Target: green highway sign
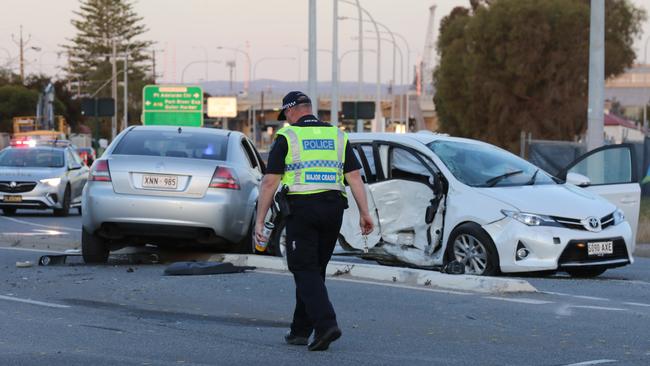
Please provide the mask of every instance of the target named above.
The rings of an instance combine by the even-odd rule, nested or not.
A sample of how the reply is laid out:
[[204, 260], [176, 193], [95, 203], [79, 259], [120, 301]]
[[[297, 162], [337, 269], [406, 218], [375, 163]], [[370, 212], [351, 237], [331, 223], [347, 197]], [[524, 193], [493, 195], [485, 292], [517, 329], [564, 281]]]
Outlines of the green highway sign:
[[143, 110], [142, 119], [143, 125], [165, 125], [203, 127], [203, 92], [200, 86], [170, 86], [148, 85], [143, 88]]

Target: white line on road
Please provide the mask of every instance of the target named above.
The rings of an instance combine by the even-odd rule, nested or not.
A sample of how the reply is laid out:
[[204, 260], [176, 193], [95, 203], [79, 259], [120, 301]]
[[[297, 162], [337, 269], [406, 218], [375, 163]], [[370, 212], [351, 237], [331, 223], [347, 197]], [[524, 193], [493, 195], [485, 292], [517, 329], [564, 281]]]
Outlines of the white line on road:
[[9, 236], [60, 236], [67, 235], [70, 233], [53, 230], [47, 230], [37, 229], [32, 232], [8, 232], [0, 233], [0, 235]]
[[637, 306], [646, 307], [650, 307], [650, 304], [641, 303], [631, 302], [625, 302], [622, 304], [626, 305]]
[[576, 295], [563, 293], [553, 292], [547, 292], [543, 291], [540, 293], [552, 295], [563, 296], [578, 298], [583, 299], [601, 301], [610, 301], [610, 299], [599, 297], [588, 296], [582, 295]]
[[[394, 284], [388, 283], [367, 281], [361, 280], [343, 278], [331, 277], [327, 277], [328, 280], [348, 282], [363, 284], [375, 285], [379, 286], [390, 287], [413, 290], [432, 292], [459, 295], [474, 295], [470, 293], [457, 291], [436, 289], [432, 288], [420, 287], [416, 287], [405, 285]], [[272, 274], [288, 276], [294, 276], [290, 273], [259, 270], [257, 269], [253, 272], [268, 274]]]
[[488, 299], [504, 301], [511, 302], [529, 304], [533, 305], [537, 305], [550, 304], [554, 302], [550, 301], [546, 301], [527, 298], [510, 298], [498, 297], [487, 296], [482, 298]]
[[8, 247], [0, 247], [0, 250], [11, 250], [20, 251], [37, 252], [47, 254], [57, 253], [61, 254], [65, 254], [64, 252], [46, 249], [36, 249], [28, 248]]
[[615, 311], [624, 311], [627, 309], [620, 308], [604, 307], [598, 306], [578, 305], [572, 305], [569, 307], [576, 308], [591, 309], [596, 310]]
[[617, 360], [601, 359], [602, 360], [598, 360], [588, 361], [576, 363], [565, 365], [566, 366], [584, 366], [601, 364], [608, 363], [617, 362]]
[[35, 305], [48, 307], [55, 308], [70, 308], [70, 306], [56, 304], [26, 299], [17, 298], [13, 297], [0, 295], [0, 300], [14, 301], [17, 302], [30, 304]]
[[0, 218], [1, 218], [25, 225], [29, 225], [39, 227], [56, 230], [66, 230], [80, 232], [83, 230], [77, 228], [73, 228], [60, 226], [51, 226], [33, 223], [31, 222], [17, 219], [4, 216], [0, 216]]

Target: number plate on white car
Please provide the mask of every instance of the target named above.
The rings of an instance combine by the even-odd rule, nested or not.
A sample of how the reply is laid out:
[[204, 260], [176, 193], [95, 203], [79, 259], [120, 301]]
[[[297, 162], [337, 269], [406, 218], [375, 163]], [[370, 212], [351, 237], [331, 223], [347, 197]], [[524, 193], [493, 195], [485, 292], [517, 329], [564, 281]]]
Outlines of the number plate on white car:
[[601, 256], [613, 253], [613, 241], [603, 241], [601, 242], [591, 242], [587, 243], [588, 245], [588, 256]]
[[142, 182], [142, 188], [151, 188], [172, 189], [176, 189], [178, 185], [178, 177], [169, 175], [143, 175]]

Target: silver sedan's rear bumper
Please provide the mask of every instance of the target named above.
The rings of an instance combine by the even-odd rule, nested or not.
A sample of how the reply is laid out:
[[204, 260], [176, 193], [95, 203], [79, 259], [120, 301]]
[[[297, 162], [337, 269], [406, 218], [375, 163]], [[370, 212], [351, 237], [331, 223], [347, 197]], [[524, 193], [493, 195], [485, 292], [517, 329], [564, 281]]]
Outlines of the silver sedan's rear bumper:
[[88, 182], [84, 189], [82, 204], [84, 230], [112, 239], [121, 239], [125, 237], [131, 237], [167, 239], [198, 239], [198, 243], [224, 240], [233, 243], [241, 241], [250, 228], [251, 220], [254, 207], [246, 202], [238, 193], [226, 190], [211, 189], [201, 198], [166, 197], [115, 193], [110, 182]]

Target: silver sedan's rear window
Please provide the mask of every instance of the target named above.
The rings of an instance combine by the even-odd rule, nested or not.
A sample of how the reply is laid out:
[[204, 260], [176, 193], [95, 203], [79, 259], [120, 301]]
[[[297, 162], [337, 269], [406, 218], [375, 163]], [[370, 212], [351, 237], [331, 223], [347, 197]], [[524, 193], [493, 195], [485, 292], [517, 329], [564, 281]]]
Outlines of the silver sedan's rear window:
[[172, 131], [135, 130], [126, 134], [116, 147], [112, 154], [119, 155], [130, 155], [153, 156], [215, 160], [225, 160], [226, 156], [227, 140], [227, 136], [218, 135], [211, 133], [207, 133], [184, 131], [180, 133]]

